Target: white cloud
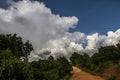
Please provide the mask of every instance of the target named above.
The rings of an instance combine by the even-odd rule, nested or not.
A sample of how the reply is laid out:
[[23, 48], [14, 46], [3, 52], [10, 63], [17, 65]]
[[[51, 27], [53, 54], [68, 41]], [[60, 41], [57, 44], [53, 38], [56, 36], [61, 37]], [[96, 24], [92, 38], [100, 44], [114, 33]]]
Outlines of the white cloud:
[[[70, 56], [74, 51], [79, 52], [89, 52], [90, 54], [94, 52], [101, 46], [103, 46], [115, 44], [120, 40], [120, 30], [119, 28], [116, 32], [110, 31], [109, 31], [107, 35], [100, 35], [97, 33], [90, 35], [85, 35], [85, 34], [80, 32], [76, 32], [70, 33], [69, 30], [71, 28], [75, 28], [78, 22], [78, 18], [74, 16], [70, 17], [67, 17], [54, 14], [51, 11], [51, 9], [47, 8], [44, 4], [36, 1], [23, 0], [23, 1], [16, 2], [12, 2], [12, 5], [8, 8], [10, 9], [4, 9], [0, 8], [0, 33], [16, 33], [22, 37], [23, 37], [24, 40], [30, 40], [32, 43], [35, 50], [36, 51], [31, 52], [30, 59], [33, 60], [41, 58], [47, 57], [50, 55], [55, 56], [53, 57], [66, 56]], [[82, 46], [85, 44], [87, 44], [86, 48]]]

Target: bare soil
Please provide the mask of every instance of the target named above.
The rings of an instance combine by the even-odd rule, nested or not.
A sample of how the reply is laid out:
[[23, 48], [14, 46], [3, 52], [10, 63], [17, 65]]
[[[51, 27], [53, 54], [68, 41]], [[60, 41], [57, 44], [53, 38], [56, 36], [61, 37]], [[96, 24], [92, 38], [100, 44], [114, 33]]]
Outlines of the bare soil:
[[102, 78], [103, 77], [93, 75], [89, 73], [85, 72], [78, 68], [74, 66], [73, 65], [73, 69], [72, 74], [73, 74], [71, 78], [69, 79], [72, 80], [106, 80]]

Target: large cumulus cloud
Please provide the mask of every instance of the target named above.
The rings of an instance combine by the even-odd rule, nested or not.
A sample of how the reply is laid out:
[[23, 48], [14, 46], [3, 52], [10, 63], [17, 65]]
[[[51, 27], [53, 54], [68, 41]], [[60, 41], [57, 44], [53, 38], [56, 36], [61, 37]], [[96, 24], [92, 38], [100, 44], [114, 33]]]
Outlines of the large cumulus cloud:
[[96, 33], [89, 35], [84, 34], [86, 33], [76, 32], [70, 33], [69, 30], [71, 28], [75, 28], [78, 22], [78, 18], [74, 16], [70, 17], [61, 16], [56, 14], [53, 14], [49, 8], [48, 8], [42, 3], [36, 1], [22, 0], [24, 1], [15, 2], [11, 2], [11, 6], [7, 9], [4, 9], [0, 8], [0, 33], [5, 33], [3, 34], [10, 33], [16, 33], [20, 36], [23, 37], [24, 40], [30, 40], [35, 50], [31, 52], [30, 57], [29, 55], [30, 60], [33, 60], [41, 58], [45, 58], [51, 55], [56, 58], [57, 57], [62, 56], [69, 57], [73, 52], [77, 52], [81, 53], [83, 52], [87, 52], [91, 55], [101, 46], [113, 45], [117, 43], [120, 39], [120, 29], [114, 32], [112, 31], [108, 31], [107, 35], [100, 35], [97, 33]]

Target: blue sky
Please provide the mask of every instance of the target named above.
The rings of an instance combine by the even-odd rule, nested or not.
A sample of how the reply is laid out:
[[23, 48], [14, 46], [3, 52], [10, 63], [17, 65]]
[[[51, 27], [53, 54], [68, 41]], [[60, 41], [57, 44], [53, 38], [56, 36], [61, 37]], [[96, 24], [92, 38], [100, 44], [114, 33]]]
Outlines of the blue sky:
[[79, 23], [76, 29], [74, 30], [78, 30], [87, 34], [88, 34], [92, 33], [97, 32], [101, 34], [105, 34], [106, 32], [111, 30], [114, 31], [120, 27], [120, 0], [52, 0], [54, 1], [48, 0], [39, 0], [42, 1], [46, 4], [47, 7], [52, 8], [50, 9], [54, 12], [53, 13], [59, 14], [65, 16], [75, 16], [79, 18]]
[[[114, 31], [118, 29], [119, 27], [120, 29], [120, 0], [38, 0], [36, 1], [44, 2], [47, 7], [51, 9], [54, 14], [58, 14], [62, 16], [75, 16], [79, 18], [79, 22], [76, 29], [70, 31], [79, 31], [87, 34], [91, 34], [97, 32], [101, 34], [106, 34], [107, 31]], [[0, 0], [0, 7], [6, 8], [4, 7], [6, 7], [6, 3], [5, 5], [6, 0]], [[16, 0], [14, 1], [19, 1], [17, 0]]]

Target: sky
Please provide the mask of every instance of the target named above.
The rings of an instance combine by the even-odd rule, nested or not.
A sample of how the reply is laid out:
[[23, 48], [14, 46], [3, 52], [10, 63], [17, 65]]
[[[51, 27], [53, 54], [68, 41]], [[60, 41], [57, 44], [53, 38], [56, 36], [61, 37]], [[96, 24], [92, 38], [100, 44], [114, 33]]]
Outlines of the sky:
[[46, 6], [50, 7], [53, 12], [53, 13], [57, 14], [59, 13], [60, 15], [69, 16], [75, 16], [79, 18], [79, 22], [77, 27], [78, 28], [74, 29], [85, 33], [88, 34], [92, 33], [97, 32], [101, 34], [106, 34], [106, 32], [111, 30], [113, 31], [117, 30], [120, 26], [120, 0], [52, 0], [54, 1], [48, 0], [38, 0], [43, 2], [47, 5]]
[[61, 56], [66, 56], [64, 57], [68, 58], [74, 53], [72, 52], [77, 52], [80, 54], [87, 53], [91, 56], [92, 55], [98, 51], [98, 48], [111, 45], [116, 45], [120, 40], [120, 27], [119, 29], [120, 21], [120, 15], [119, 17], [120, 11], [119, 0], [94, 0], [75, 0], [77, 1], [69, 0], [54, 0], [54, 3], [50, 0], [42, 0], [38, 1], [30, 0], [0, 0], [0, 34], [12, 34], [17, 33], [19, 37], [20, 35], [22, 38], [24, 42], [28, 40], [32, 43], [34, 50], [30, 53], [29, 57], [28, 55], [30, 61], [35, 60], [41, 59], [42, 58], [46, 58], [50, 56], [52, 56], [55, 58], [57, 58]]
[[[112, 31], [110, 30], [114, 31], [117, 30], [120, 26], [120, 0], [51, 0], [53, 1], [49, 0], [37, 0], [35, 1], [43, 2], [47, 7], [51, 9], [52, 13], [57, 14], [59, 14], [61, 16], [76, 16], [79, 20], [77, 27], [78, 28], [72, 29], [69, 30], [73, 32], [75, 31], [79, 31], [87, 34], [91, 34], [97, 32], [100, 34], [106, 34], [107, 31]], [[6, 1], [8, 0], [0, 0], [0, 7], [6, 7]], [[13, 0], [16, 1], [20, 1], [18, 0]]]

